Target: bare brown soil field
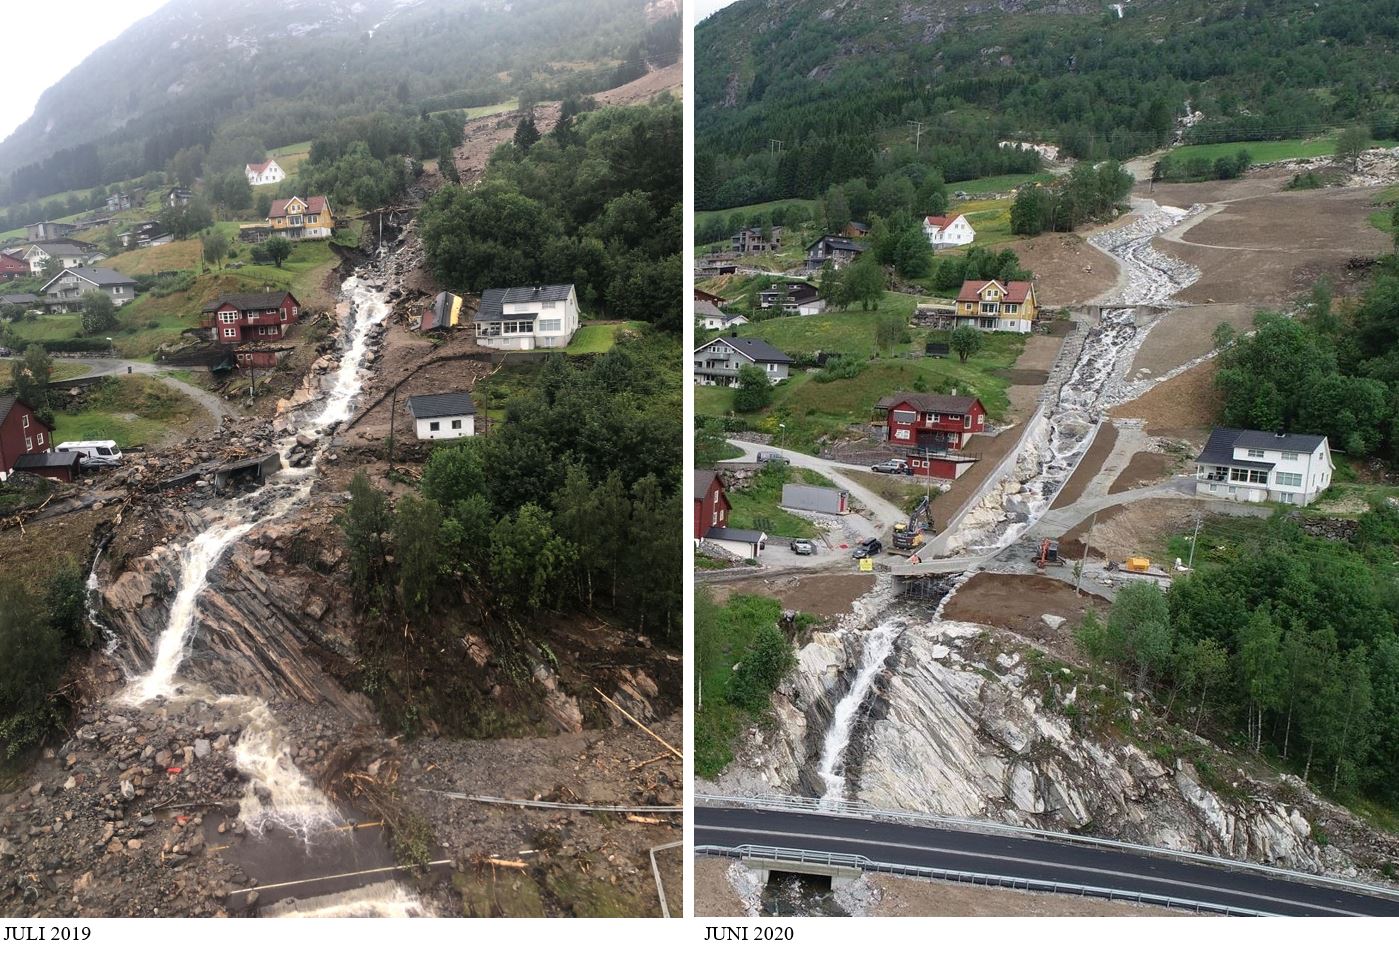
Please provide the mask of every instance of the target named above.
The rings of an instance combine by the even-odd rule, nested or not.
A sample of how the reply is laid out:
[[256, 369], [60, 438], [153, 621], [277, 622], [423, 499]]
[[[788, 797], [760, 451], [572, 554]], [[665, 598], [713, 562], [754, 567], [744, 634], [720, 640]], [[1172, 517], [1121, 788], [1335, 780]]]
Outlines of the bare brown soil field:
[[1066, 566], [1054, 570], [1069, 582], [1047, 575], [978, 573], [958, 589], [945, 605], [943, 615], [948, 620], [970, 622], [1007, 630], [1032, 638], [1043, 638], [1051, 632], [1041, 617], [1046, 613], [1070, 619], [1069, 626], [1075, 625], [1089, 608], [1101, 609], [1106, 601], [1094, 595], [1074, 593], [1072, 575]]
[[828, 619], [849, 612], [852, 602], [871, 591], [875, 578], [869, 574], [846, 574], [792, 574], [769, 577], [756, 576], [730, 582], [713, 582], [708, 584], [716, 600], [722, 603], [734, 595], [759, 595], [777, 599], [785, 609], [795, 610]]
[[1091, 302], [1117, 284], [1117, 264], [1108, 256], [1090, 244], [1079, 233], [1047, 233], [1037, 237], [1019, 240], [1004, 247], [1016, 252], [1023, 267], [1034, 273], [1037, 294], [1042, 304], [1050, 306], [1076, 305]]
[[867, 876], [880, 897], [868, 914], [872, 916], [957, 917], [1027, 917], [1147, 917], [1188, 915], [1192, 913], [1124, 902], [1041, 894], [1001, 888], [919, 880], [887, 875]]
[[1154, 436], [1178, 437], [1202, 442], [1217, 419], [1222, 401], [1214, 382], [1218, 366], [1214, 358], [1157, 385], [1136, 399], [1112, 409], [1111, 417], [1141, 419], [1146, 421], [1148, 433]]
[[1161, 205], [1187, 208], [1198, 203], [1216, 203], [1280, 192], [1290, 179], [1287, 175], [1260, 173], [1236, 180], [1195, 182], [1191, 183], [1157, 183], [1154, 187], [1148, 186], [1149, 198]]
[[1134, 372], [1144, 368], [1154, 375], [1159, 376], [1202, 356], [1214, 349], [1213, 334], [1220, 322], [1228, 323], [1238, 332], [1252, 331], [1254, 315], [1263, 307], [1243, 304], [1213, 304], [1174, 309], [1163, 315], [1150, 329], [1132, 364]]
[[1127, 466], [1112, 483], [1108, 490], [1108, 494], [1115, 494], [1156, 483], [1170, 476], [1178, 464], [1177, 456], [1165, 453], [1143, 451], [1134, 454]]
[[[1044, 377], [1053, 365], [1063, 341], [1063, 334], [1057, 335], [1033, 334], [1027, 340], [1014, 366], [1016, 371], [1037, 371]], [[1044, 383], [1042, 378], [1038, 383]]]
[[1172, 534], [1188, 530], [1202, 504], [1182, 497], [1178, 499], [1152, 499], [1111, 507], [1099, 513], [1095, 524], [1090, 520], [1086, 520], [1068, 531], [1060, 540], [1061, 555], [1070, 558], [1082, 558], [1090, 528], [1092, 528], [1091, 553], [1094, 558], [1106, 557], [1119, 560], [1131, 555], [1145, 554], [1157, 560], [1164, 555], [1167, 538]]
[[747, 917], [747, 912], [739, 896], [728, 879], [728, 869], [732, 863], [729, 859], [697, 856], [692, 859], [694, 876], [695, 915], [703, 917]]
[[1091, 445], [1064, 486], [1056, 496], [1050, 507], [1052, 509], [1067, 506], [1079, 500], [1089, 484], [1100, 471], [1116, 444], [1118, 435], [1116, 427], [1107, 421], [1100, 427]]
[[1215, 209], [1206, 217], [1155, 242], [1161, 250], [1200, 268], [1201, 280], [1176, 295], [1184, 302], [1252, 303], [1282, 307], [1324, 275], [1330, 277], [1340, 294], [1350, 293], [1366, 274], [1347, 265], [1353, 257], [1372, 258], [1390, 251], [1391, 239], [1368, 223], [1376, 189], [1372, 187], [1339, 188], [1289, 192], [1279, 190], [1282, 179], [1273, 177], [1157, 188], [1156, 200], [1182, 206], [1200, 202], [1210, 203]]
[[17, 578], [36, 596], [44, 595], [49, 580], [58, 568], [70, 560], [80, 568], [86, 567], [93, 533], [99, 524], [110, 520], [118, 510], [116, 506], [110, 505], [99, 511], [91, 510], [56, 516], [48, 520], [26, 524], [23, 529], [10, 528], [0, 532], [0, 557], [6, 574]]

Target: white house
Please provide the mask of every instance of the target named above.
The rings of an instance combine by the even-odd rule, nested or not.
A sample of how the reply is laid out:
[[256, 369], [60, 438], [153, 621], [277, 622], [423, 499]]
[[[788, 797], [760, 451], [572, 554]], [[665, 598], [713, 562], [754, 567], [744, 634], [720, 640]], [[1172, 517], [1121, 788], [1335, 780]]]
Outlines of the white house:
[[1215, 428], [1196, 462], [1197, 496], [1252, 502], [1272, 501], [1287, 504], [1308, 505], [1330, 485], [1334, 466], [1327, 437], [1304, 434], [1276, 434], [1264, 431]]
[[29, 264], [31, 275], [40, 276], [45, 274], [46, 267], [51, 271], [88, 266], [100, 260], [104, 255], [95, 249], [67, 242], [44, 242], [7, 250], [12, 256]]
[[116, 307], [124, 306], [135, 298], [135, 280], [119, 272], [99, 267], [83, 267], [76, 269], [70, 268], [64, 269], [42, 286], [40, 290], [47, 312], [60, 313], [80, 312], [82, 305], [82, 298], [85, 293], [95, 290], [105, 293]]
[[740, 529], [725, 527], [710, 527], [704, 537], [705, 541], [745, 560], [759, 560], [768, 537], [764, 532], [758, 530]]
[[250, 185], [255, 186], [273, 184], [280, 182], [286, 178], [286, 174], [274, 158], [255, 164], [251, 163], [245, 166], [245, 175]]
[[731, 386], [737, 384], [740, 367], [750, 365], [757, 366], [764, 370], [770, 383], [775, 384], [787, 379], [792, 358], [763, 341], [724, 336], [718, 338], [694, 350], [694, 383], [705, 386]]
[[930, 246], [936, 250], [971, 244], [975, 238], [975, 232], [963, 214], [940, 216], [931, 215], [924, 218], [923, 229]]
[[409, 412], [414, 417], [416, 437], [420, 440], [439, 440], [475, 436], [475, 406], [469, 394], [463, 391], [426, 395], [416, 395], [409, 398], [407, 404]]
[[574, 284], [545, 285], [486, 290], [482, 295], [479, 308], [474, 318], [477, 343], [494, 349], [525, 350], [566, 346], [579, 328], [579, 311]]

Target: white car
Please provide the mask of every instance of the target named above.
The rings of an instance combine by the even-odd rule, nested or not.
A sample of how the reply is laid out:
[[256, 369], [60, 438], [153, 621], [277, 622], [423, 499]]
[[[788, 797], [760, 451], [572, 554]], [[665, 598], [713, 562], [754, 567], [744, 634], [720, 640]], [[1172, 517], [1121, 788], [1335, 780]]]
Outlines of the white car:
[[116, 442], [112, 440], [100, 441], [71, 441], [58, 444], [54, 450], [60, 453], [78, 452], [82, 455], [84, 465], [92, 467], [114, 467], [120, 465], [123, 455]]

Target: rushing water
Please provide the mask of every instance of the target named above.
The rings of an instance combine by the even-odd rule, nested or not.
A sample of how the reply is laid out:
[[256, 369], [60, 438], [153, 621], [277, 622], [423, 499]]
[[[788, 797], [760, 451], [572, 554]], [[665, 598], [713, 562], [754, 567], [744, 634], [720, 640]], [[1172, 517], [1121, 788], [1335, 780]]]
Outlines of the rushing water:
[[[118, 701], [137, 706], [177, 695], [207, 699], [238, 719], [243, 725], [234, 755], [238, 768], [250, 778], [238, 816], [252, 833], [261, 834], [271, 825], [294, 833], [309, 846], [312, 836], [341, 824], [341, 813], [288, 756], [288, 734], [263, 700], [241, 695], [213, 695], [205, 686], [183, 680], [179, 673], [199, 624], [199, 598], [209, 584], [209, 575], [226, 551], [251, 530], [285, 514], [308, 497], [316, 479], [314, 461], [310, 467], [285, 469], [272, 476], [258, 492], [231, 500], [179, 550], [179, 573], [166, 625], [156, 641], [151, 668], [132, 677]], [[299, 433], [319, 438], [349, 417], [363, 385], [363, 367], [372, 337], [390, 312], [377, 285], [354, 275], [345, 282], [342, 291], [347, 307], [338, 366], [323, 378], [322, 407], [290, 431], [280, 445], [284, 465]], [[328, 899], [325, 909], [303, 902], [285, 914], [377, 915], [422, 914], [422, 904], [395, 885], [371, 886]]]
[[[1010, 545], [1046, 511], [1091, 444], [1095, 428], [1120, 385], [1122, 375], [1145, 334], [1133, 309], [1105, 310], [1101, 322], [1088, 333], [1075, 365], [1057, 396], [1037, 413], [1021, 444], [1020, 456], [1005, 480], [992, 486], [979, 506], [968, 514], [949, 541], [948, 550], [993, 551]], [[1139, 220], [1089, 240], [1122, 262], [1127, 278], [1119, 301], [1127, 306], [1161, 303], [1199, 277], [1197, 270], [1159, 252], [1151, 244], [1155, 237], [1189, 217], [1193, 213], [1144, 202]], [[843, 763], [861, 710], [908, 622], [906, 617], [886, 619], [865, 634], [858, 667], [849, 691], [838, 703], [823, 743], [819, 772], [825, 783], [822, 801], [840, 800], [847, 795]], [[932, 622], [941, 623], [941, 604]]]
[[864, 637], [861, 665], [850, 688], [837, 704], [823, 744], [823, 755], [818, 771], [824, 782], [823, 801], [839, 801], [845, 796], [845, 778], [842, 768], [842, 762], [861, 707], [872, 689], [876, 678], [883, 669], [906, 625], [904, 619], [890, 619], [882, 623]]

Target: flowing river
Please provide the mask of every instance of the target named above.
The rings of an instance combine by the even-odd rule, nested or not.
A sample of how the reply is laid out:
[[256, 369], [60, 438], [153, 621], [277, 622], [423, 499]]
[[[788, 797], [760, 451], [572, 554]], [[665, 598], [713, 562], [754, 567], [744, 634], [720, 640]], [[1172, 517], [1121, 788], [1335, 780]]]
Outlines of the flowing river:
[[[1090, 446], [1108, 406], [1120, 402], [1122, 379], [1147, 330], [1138, 324], [1135, 308], [1104, 310], [1101, 321], [1088, 332], [1070, 374], [1056, 396], [1044, 404], [1031, 419], [1016, 460], [1001, 480], [991, 482], [981, 502], [965, 516], [948, 542], [948, 554], [972, 552], [990, 553], [1008, 546], [1028, 530], [1048, 508]], [[1127, 225], [1092, 237], [1089, 241], [1116, 259], [1126, 272], [1118, 301], [1126, 307], [1161, 304], [1197, 279], [1199, 271], [1154, 249], [1152, 240], [1195, 213], [1138, 200], [1139, 218]], [[823, 801], [844, 799], [850, 744], [879, 676], [892, 658], [908, 620], [907, 616], [887, 617], [862, 635], [857, 668], [847, 692], [837, 703], [823, 742], [818, 772], [824, 783]], [[942, 622], [940, 605], [932, 626]]]
[[[116, 702], [138, 707], [179, 698], [205, 699], [243, 724], [234, 756], [238, 767], [249, 780], [237, 816], [254, 838], [272, 834], [299, 839], [307, 851], [345, 823], [340, 811], [295, 764], [288, 753], [289, 737], [264, 699], [236, 694], [215, 694], [208, 686], [182, 678], [180, 670], [199, 625], [199, 598], [209, 584], [209, 576], [225, 552], [249, 532], [292, 511], [309, 496], [317, 478], [317, 462], [329, 437], [351, 413], [363, 385], [365, 361], [373, 334], [381, 328], [391, 308], [382, 297], [383, 282], [357, 274], [346, 279], [341, 295], [348, 308], [342, 321], [338, 365], [322, 378], [323, 393], [302, 407], [279, 447], [284, 466], [299, 437], [314, 437], [312, 463], [300, 468], [284, 467], [254, 493], [231, 500], [179, 550], [178, 579], [166, 623], [157, 640], [150, 668], [132, 675]], [[380, 882], [342, 893], [273, 910], [274, 915], [424, 915], [424, 905], [395, 882]], [[111, 632], [94, 616], [110, 643]]]

